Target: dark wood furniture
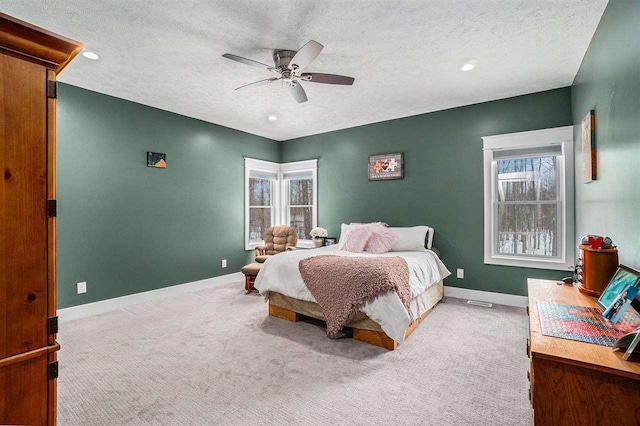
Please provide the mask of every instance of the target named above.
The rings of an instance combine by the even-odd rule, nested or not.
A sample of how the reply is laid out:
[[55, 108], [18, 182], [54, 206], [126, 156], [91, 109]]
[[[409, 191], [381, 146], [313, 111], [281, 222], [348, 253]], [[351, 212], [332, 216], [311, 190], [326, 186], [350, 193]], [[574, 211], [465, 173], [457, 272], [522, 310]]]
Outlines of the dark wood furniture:
[[586, 245], [579, 245], [578, 248], [582, 251], [581, 264], [578, 266], [581, 270], [578, 276], [577, 286], [581, 293], [591, 296], [598, 297], [600, 296], [615, 273], [618, 266], [618, 250], [614, 248], [612, 249], [594, 249]]
[[81, 44], [0, 13], [0, 168], [4, 175], [0, 182], [0, 424], [56, 424], [56, 411], [57, 344], [55, 234], [55, 124], [56, 76], [81, 49]]
[[640, 424], [640, 364], [622, 360], [623, 352], [613, 352], [611, 348], [593, 344], [546, 336], [542, 335], [537, 306], [537, 301], [549, 301], [557, 303], [594, 307], [596, 299], [583, 294], [571, 285], [557, 285], [555, 281], [528, 279], [529, 306], [528, 304], [530, 337], [527, 343], [527, 353], [530, 358], [530, 397], [533, 410], [534, 425], [635, 425]]

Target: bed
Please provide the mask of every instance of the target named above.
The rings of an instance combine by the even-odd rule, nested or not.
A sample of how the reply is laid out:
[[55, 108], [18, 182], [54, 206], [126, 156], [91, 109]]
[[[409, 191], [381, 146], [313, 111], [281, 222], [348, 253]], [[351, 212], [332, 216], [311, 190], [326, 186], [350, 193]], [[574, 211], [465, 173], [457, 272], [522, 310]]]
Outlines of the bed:
[[409, 285], [412, 296], [408, 310], [395, 292], [385, 293], [366, 303], [360, 310], [345, 326], [353, 328], [353, 339], [371, 344], [391, 350], [395, 350], [426, 316], [443, 297], [443, 279], [450, 274], [435, 252], [431, 250], [389, 252], [381, 254], [356, 253], [340, 250], [334, 245], [310, 250], [299, 250], [283, 253], [272, 257], [264, 263], [256, 279], [254, 286], [269, 302], [269, 315], [294, 322], [302, 315], [324, 321], [322, 310], [305, 284], [298, 267], [301, 260], [315, 256], [330, 255], [346, 257], [400, 257], [406, 261], [409, 271]]

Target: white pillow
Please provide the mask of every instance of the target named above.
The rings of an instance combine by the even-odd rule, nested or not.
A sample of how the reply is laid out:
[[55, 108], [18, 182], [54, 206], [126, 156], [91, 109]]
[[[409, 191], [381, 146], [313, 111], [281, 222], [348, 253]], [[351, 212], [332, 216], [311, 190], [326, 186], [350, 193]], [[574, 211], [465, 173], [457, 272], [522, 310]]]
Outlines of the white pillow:
[[348, 231], [349, 224], [342, 223], [341, 226], [341, 230], [339, 240], [339, 242], [343, 242], [347, 229]]
[[432, 247], [433, 238], [434, 234], [434, 228], [428, 227], [428, 232], [427, 236], [426, 247], [427, 249], [431, 249]]
[[433, 228], [426, 226], [416, 226], [412, 227], [393, 227], [389, 228], [398, 236], [398, 242], [392, 247], [391, 251], [424, 251], [425, 247], [429, 249], [431, 248], [433, 237]]

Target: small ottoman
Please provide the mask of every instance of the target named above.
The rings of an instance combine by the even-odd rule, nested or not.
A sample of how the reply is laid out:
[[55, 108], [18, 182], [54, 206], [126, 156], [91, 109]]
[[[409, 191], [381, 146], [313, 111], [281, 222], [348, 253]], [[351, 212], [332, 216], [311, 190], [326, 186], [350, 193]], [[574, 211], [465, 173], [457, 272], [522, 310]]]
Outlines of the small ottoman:
[[245, 289], [248, 295], [252, 291], [256, 291], [253, 287], [254, 282], [257, 275], [262, 265], [261, 263], [252, 263], [247, 265], [242, 268], [242, 272], [245, 276]]

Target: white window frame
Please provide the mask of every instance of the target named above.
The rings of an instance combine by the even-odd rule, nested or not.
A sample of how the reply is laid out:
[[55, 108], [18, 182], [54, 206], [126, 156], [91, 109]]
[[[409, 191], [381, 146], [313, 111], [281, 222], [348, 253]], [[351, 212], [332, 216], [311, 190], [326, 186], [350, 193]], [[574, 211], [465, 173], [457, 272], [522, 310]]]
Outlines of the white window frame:
[[[570, 270], [574, 269], [575, 252], [573, 248], [574, 242], [574, 164], [573, 141], [573, 125], [556, 128], [483, 137], [484, 179], [484, 263], [487, 264], [557, 270]], [[554, 258], [546, 258], [518, 255], [498, 254], [496, 247], [496, 221], [497, 173], [496, 162], [493, 156], [494, 151], [503, 150], [541, 147], [561, 144], [562, 154], [557, 159], [558, 194], [561, 198], [560, 214], [558, 218], [559, 234], [563, 237], [558, 249], [558, 256]]]
[[279, 214], [278, 207], [279, 193], [280, 185], [278, 185], [280, 177], [280, 164], [261, 160], [245, 158], [245, 250], [252, 250], [259, 246], [264, 245], [264, 240], [252, 243], [250, 241], [250, 201], [249, 192], [250, 174], [251, 170], [273, 173], [277, 176], [272, 187], [273, 192], [271, 195], [271, 207], [272, 211], [271, 218], [271, 226], [274, 226]]
[[[312, 228], [317, 227], [317, 159], [280, 164], [280, 173], [279, 177], [281, 192], [280, 190], [281, 197], [280, 222], [290, 227], [289, 184], [289, 180], [285, 179], [284, 175], [289, 172], [305, 172], [309, 171], [312, 173], [313, 185], [312, 225]], [[313, 242], [309, 239], [298, 239], [298, 247], [305, 248], [313, 248]]]
[[[264, 245], [264, 240], [252, 243], [249, 240], [250, 234], [249, 211], [250, 213], [249, 196], [249, 185], [251, 170], [257, 170], [276, 174], [277, 178], [273, 184], [271, 226], [282, 224], [289, 225], [288, 186], [289, 181], [284, 179], [285, 172], [294, 172], [311, 171], [313, 178], [313, 185], [312, 228], [317, 227], [317, 159], [282, 164], [249, 158], [245, 158], [245, 250], [252, 250], [259, 246]], [[309, 248], [313, 247], [312, 240], [298, 240], [298, 247], [305, 248]]]

